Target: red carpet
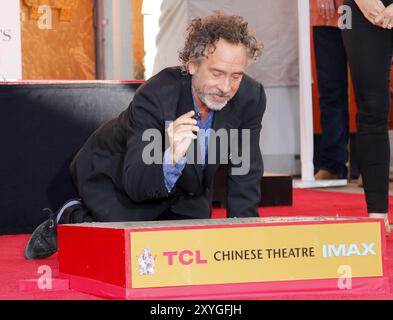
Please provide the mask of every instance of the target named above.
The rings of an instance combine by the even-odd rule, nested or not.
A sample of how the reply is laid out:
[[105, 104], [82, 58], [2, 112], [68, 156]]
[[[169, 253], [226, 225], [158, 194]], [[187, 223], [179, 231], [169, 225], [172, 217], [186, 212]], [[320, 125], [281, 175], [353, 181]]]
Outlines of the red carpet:
[[[260, 208], [259, 212], [262, 217], [279, 216], [335, 216], [337, 215], [345, 217], [357, 216], [358, 217], [366, 217], [367, 213], [366, 206], [363, 194], [358, 194], [335, 192], [308, 190], [293, 189], [293, 207], [270, 207]], [[214, 218], [221, 218], [226, 216], [226, 210], [217, 208], [214, 213]], [[393, 223], [393, 197], [390, 197], [389, 202], [389, 220]]]
[[[37, 273], [39, 267], [45, 265], [50, 267], [52, 271], [52, 276], [54, 279], [58, 278], [58, 267], [57, 254], [49, 259], [41, 261], [26, 261], [23, 257], [23, 251], [28, 238], [27, 234], [20, 236], [0, 236], [0, 299], [17, 299], [22, 300], [26, 299], [55, 300], [82, 300], [99, 299], [101, 298], [69, 290], [63, 291], [49, 291], [45, 292], [37, 290], [32, 292], [20, 291], [19, 284], [21, 280], [26, 280], [37, 279], [42, 275]], [[366, 216], [365, 204], [363, 195], [307, 190], [294, 190], [294, 202], [293, 207], [260, 208], [261, 216], [336, 216], [337, 214], [341, 216]], [[275, 299], [385, 299], [393, 300], [393, 294], [375, 296], [371, 291], [369, 295], [355, 296], [350, 294], [336, 295], [320, 294], [316, 293], [304, 295], [306, 294], [293, 296], [289, 295], [275, 295], [268, 298]], [[390, 274], [390, 285], [393, 289], [393, 235], [387, 239], [387, 261]], [[225, 209], [215, 209], [214, 218], [220, 218], [225, 216]], [[390, 198], [390, 207], [393, 207], [393, 197]], [[389, 208], [391, 213], [393, 208]], [[390, 215], [390, 221], [393, 220]]]

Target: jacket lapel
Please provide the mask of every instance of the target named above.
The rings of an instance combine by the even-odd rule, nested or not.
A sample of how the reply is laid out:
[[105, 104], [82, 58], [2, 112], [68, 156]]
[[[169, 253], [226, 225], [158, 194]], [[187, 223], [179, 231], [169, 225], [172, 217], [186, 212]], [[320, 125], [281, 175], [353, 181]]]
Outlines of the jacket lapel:
[[[225, 108], [220, 111], [215, 113], [215, 118], [213, 126], [214, 132], [218, 133], [218, 130], [223, 129], [227, 131], [227, 136], [229, 140], [230, 137], [229, 130], [238, 128], [239, 124], [239, 120], [235, 117], [234, 106], [233, 100], [231, 100]], [[221, 152], [229, 152], [229, 150], [221, 150], [220, 146], [219, 139], [217, 139], [216, 147], [214, 151], [212, 145], [213, 141], [213, 137], [210, 137], [208, 153], [215, 152], [215, 162], [212, 164], [208, 164], [205, 174], [204, 185], [208, 188], [214, 176], [214, 175], [220, 164]], [[229, 146], [230, 141], [228, 141]]]
[[182, 115], [194, 109], [192, 97], [191, 86], [191, 77], [192, 76], [188, 75], [182, 77], [181, 85], [182, 85], [180, 98], [179, 101], [176, 112], [176, 119]]

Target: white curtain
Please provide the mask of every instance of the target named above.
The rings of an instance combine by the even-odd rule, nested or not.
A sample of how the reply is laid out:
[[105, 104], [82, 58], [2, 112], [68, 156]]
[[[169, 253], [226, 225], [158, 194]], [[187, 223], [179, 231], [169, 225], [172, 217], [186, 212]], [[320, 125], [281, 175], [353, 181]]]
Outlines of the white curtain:
[[20, 11], [20, 5], [19, 1], [13, 0], [1, 0], [0, 5], [0, 81], [9, 80], [20, 80], [22, 77], [22, 63], [21, 40]]

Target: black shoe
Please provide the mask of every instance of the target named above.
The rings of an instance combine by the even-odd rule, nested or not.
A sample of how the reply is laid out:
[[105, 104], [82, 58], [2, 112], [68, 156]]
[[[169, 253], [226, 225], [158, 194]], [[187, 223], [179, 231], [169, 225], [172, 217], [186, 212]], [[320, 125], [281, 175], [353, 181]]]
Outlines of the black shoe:
[[42, 209], [48, 216], [49, 214], [49, 219], [45, 221], [36, 228], [30, 238], [28, 242], [24, 253], [24, 257], [29, 260], [36, 259], [45, 259], [57, 252], [57, 220], [59, 215], [59, 219], [66, 209], [69, 209], [76, 205], [80, 205], [81, 201], [80, 199], [73, 199], [68, 201], [54, 214], [51, 209]]
[[57, 228], [56, 217], [51, 209], [46, 208], [42, 211], [49, 215], [49, 219], [45, 221], [36, 228], [33, 233], [28, 242], [24, 253], [24, 257], [29, 260], [36, 259], [45, 259], [57, 252]]

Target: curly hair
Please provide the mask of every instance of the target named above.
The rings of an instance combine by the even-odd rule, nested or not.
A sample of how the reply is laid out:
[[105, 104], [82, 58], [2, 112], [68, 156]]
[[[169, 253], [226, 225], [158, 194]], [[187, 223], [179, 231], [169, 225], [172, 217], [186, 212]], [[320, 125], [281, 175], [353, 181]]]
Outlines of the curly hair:
[[223, 39], [232, 44], [242, 44], [246, 47], [249, 59], [255, 60], [261, 55], [263, 46], [259, 44], [257, 40], [250, 30], [247, 23], [242, 16], [234, 15], [224, 15], [219, 11], [214, 11], [213, 14], [203, 19], [199, 18], [193, 19], [187, 29], [187, 34], [184, 48], [180, 51], [179, 56], [184, 73], [188, 71], [188, 64], [192, 56], [198, 63], [207, 56], [207, 53], [213, 53], [217, 49], [215, 45], [219, 39]]

